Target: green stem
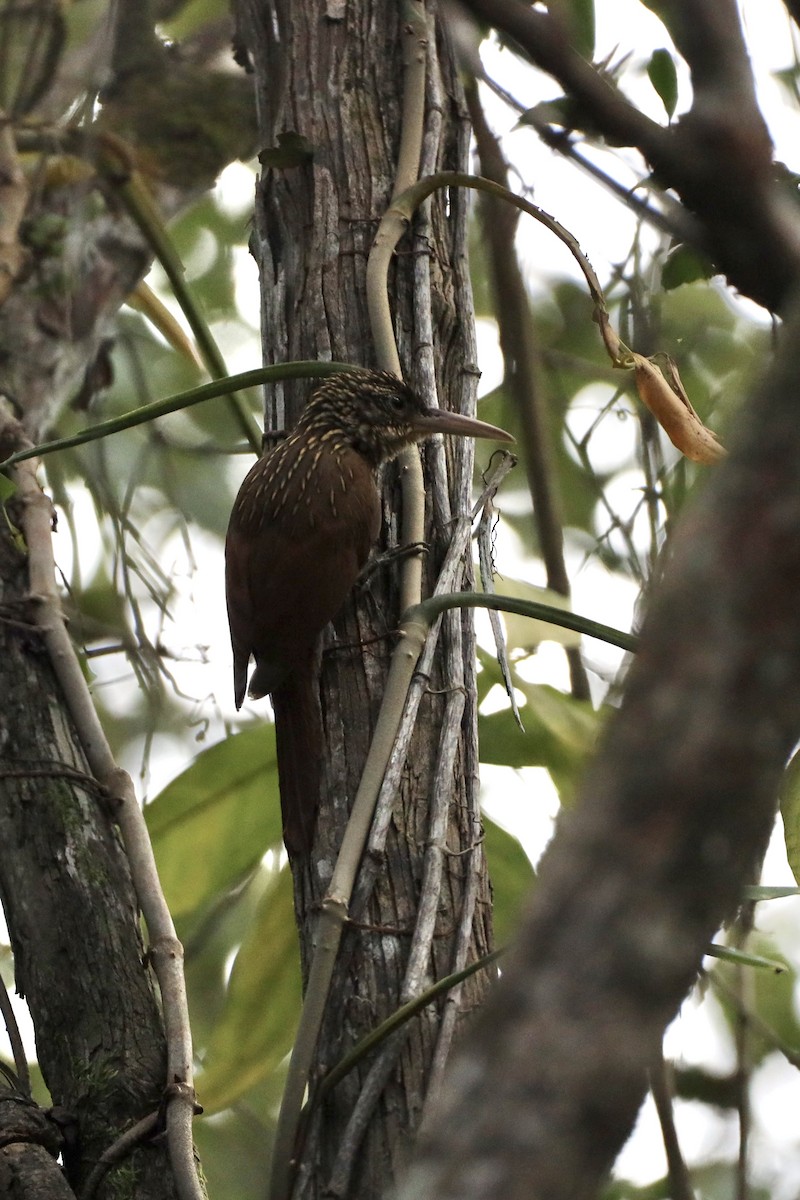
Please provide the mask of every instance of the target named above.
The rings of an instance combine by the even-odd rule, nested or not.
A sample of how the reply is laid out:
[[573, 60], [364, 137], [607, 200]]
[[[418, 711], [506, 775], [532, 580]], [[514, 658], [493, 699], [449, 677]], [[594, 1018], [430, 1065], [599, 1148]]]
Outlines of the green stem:
[[403, 623], [421, 621], [429, 628], [441, 613], [454, 608], [469, 607], [502, 611], [543, 621], [593, 637], [630, 652], [638, 650], [639, 640], [636, 636], [557, 607], [533, 601], [525, 601], [504, 595], [472, 592], [457, 592], [430, 597], [410, 609], [404, 614]]
[[217, 380], [140, 407], [133, 411], [90, 427], [74, 435], [44, 443], [16, 453], [0, 463], [0, 470], [5, 470], [24, 460], [45, 455], [84, 444], [139, 425], [202, 402], [254, 386], [294, 378], [323, 378], [339, 372], [364, 369], [343, 362], [299, 361], [259, 368]]
[[500, 947], [476, 960], [463, 969], [444, 977], [420, 994], [400, 1007], [355, 1045], [322, 1079], [304, 1109], [303, 1116], [306, 1120], [313, 1110], [366, 1055], [440, 995], [450, 990], [480, 970], [488, 967], [504, 953], [504, 948]]
[[465, 187], [488, 193], [501, 199], [538, 221], [563, 242], [572, 254], [585, 278], [594, 304], [594, 317], [599, 327], [608, 354], [614, 367], [629, 367], [631, 353], [611, 325], [604, 295], [597, 276], [574, 236], [552, 216], [497, 183], [482, 177], [459, 172], [445, 171], [423, 178], [394, 198], [389, 211], [399, 220], [408, 222], [419, 205], [435, 191], [442, 188]]

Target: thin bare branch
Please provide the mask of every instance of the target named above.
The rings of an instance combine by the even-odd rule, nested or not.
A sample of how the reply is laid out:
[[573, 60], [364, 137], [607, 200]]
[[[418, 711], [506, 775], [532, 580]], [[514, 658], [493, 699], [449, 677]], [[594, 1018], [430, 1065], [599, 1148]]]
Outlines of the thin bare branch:
[[[771, 142], [754, 100], [735, 0], [673, 0], [664, 6], [667, 22], [680, 27], [679, 37], [700, 84], [701, 98], [688, 116], [669, 129], [659, 126], [630, 104], [608, 78], [581, 57], [568, 42], [560, 22], [551, 15], [513, 0], [463, 0], [465, 9], [512, 37], [535, 64], [555, 77], [590, 120], [592, 129], [601, 131], [612, 143], [637, 147], [653, 169], [660, 186], [675, 189], [688, 210], [701, 220], [706, 250], [734, 287], [774, 311], [781, 311], [800, 272], [800, 237], [772, 175]], [[734, 94], [724, 91], [717, 70], [700, 64], [713, 62], [717, 51], [734, 66]], [[697, 37], [688, 31], [693, 21]]]

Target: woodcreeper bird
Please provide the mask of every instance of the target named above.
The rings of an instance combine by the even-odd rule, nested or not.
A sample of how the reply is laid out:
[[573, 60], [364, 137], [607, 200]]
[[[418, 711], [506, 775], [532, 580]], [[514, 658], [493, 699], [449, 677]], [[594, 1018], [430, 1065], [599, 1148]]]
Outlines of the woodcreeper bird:
[[279, 776], [285, 845], [292, 856], [307, 854], [313, 840], [323, 740], [318, 695], [315, 688], [315, 654], [320, 631], [337, 616], [367, 559], [380, 528], [381, 514], [375, 471], [409, 444], [438, 433], [512, 441], [509, 434], [484, 422], [427, 406], [412, 389], [392, 374], [375, 370], [336, 374], [317, 386], [297, 423], [287, 437], [258, 460], [245, 477], [233, 507], [226, 542], [226, 591], [233, 655], [235, 702], [238, 710], [244, 702], [250, 659], [256, 664], [248, 685], [251, 699], [271, 695], [275, 714]]

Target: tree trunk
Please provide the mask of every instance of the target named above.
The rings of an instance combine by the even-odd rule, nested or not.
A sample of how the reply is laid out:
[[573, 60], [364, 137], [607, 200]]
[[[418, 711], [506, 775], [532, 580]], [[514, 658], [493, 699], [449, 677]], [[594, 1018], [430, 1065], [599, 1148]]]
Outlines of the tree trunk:
[[[365, 304], [366, 261], [380, 218], [392, 194], [400, 134], [402, 79], [400, 9], [386, 0], [341, 4], [279, 1], [273, 10], [255, 0], [240, 0], [238, 25], [255, 70], [262, 145], [271, 149], [285, 133], [299, 134], [312, 153], [296, 166], [265, 169], [258, 185], [254, 242], [262, 280], [263, 342], [266, 363], [319, 358], [376, 366]], [[361, 884], [361, 901], [342, 946], [314, 1071], [319, 1074], [398, 1006], [429, 848], [429, 801], [438, 764], [452, 747], [453, 765], [442, 767], [451, 803], [443, 875], [427, 983], [490, 949], [490, 905], [478, 814], [474, 644], [470, 620], [456, 615], [444, 624], [382, 857], [373, 867], [374, 888]], [[306, 970], [320, 902], [324, 896], [380, 706], [398, 613], [397, 567], [380, 567], [324, 636], [320, 691], [328, 747], [314, 851], [306, 864], [294, 864], [295, 898]], [[442, 1002], [413, 1021], [363, 1135], [353, 1110], [373, 1061], [369, 1059], [342, 1082], [307, 1135], [298, 1195], [374, 1196], [383, 1193], [405, 1163], [423, 1108], [432, 1070], [437, 1074], [452, 1031], [452, 1006]], [[396, 333], [405, 378], [430, 399], [434, 386], [442, 407], [473, 410], [476, 378], [470, 287], [465, 256], [466, 197], [435, 195], [424, 220], [401, 243], [389, 281]], [[430, 24], [423, 175], [441, 169], [465, 169], [469, 131], [449, 45]], [[434, 499], [426, 518], [426, 583], [434, 581], [446, 547], [449, 515], [468, 511], [473, 447], [423, 448], [426, 495]], [[288, 383], [267, 396], [267, 427], [292, 425], [309, 388]], [[382, 550], [397, 544], [399, 493], [397, 467], [384, 471]], [[485, 985], [479, 975], [462, 988], [459, 1016], [478, 1005]], [[469, 586], [472, 565], [465, 560], [460, 586]]]
[[[4, 614], [15, 614], [0, 623], [0, 655], [4, 664], [3, 746], [0, 773], [0, 893], [11, 937], [17, 989], [27, 1000], [35, 1024], [39, 1063], [54, 1103], [76, 1123], [77, 1142], [66, 1150], [65, 1161], [69, 1182], [76, 1188], [98, 1157], [128, 1124], [159, 1107], [165, 1074], [164, 1040], [160, 1017], [146, 967], [127, 864], [99, 788], [88, 772], [48, 662], [39, 652], [36, 627], [25, 628], [26, 562], [3, 526], [0, 536], [0, 585]], [[162, 1151], [146, 1150], [135, 1157], [145, 1196], [173, 1195]]]
[[[126, 1127], [159, 1107], [165, 1081], [164, 1033], [145, 958], [128, 867], [100, 788], [90, 774], [36, 626], [36, 606], [30, 601], [26, 556], [15, 543], [6, 522], [0, 522], [0, 644], [4, 697], [0, 728], [0, 890], [13, 950], [17, 991], [27, 999], [35, 1027], [39, 1063], [51, 1096], [73, 1133], [64, 1151], [67, 1180], [77, 1189], [100, 1155]], [[163, 1146], [136, 1151], [131, 1159], [143, 1197], [171, 1197], [174, 1192]], [[0, 437], [6, 453], [17, 447]], [[5, 424], [5, 435], [17, 425], [14, 421]], [[21, 403], [40, 389], [18, 396]]]
[[[164, 1029], [147, 966], [128, 866], [100, 787], [91, 775], [37, 626], [38, 605], [30, 595], [27, 557], [7, 520], [0, 521], [0, 660], [2, 664], [3, 700], [0, 727], [0, 891], [13, 949], [16, 987], [30, 1007], [42, 1075], [69, 1134], [63, 1153], [67, 1181], [77, 1191], [100, 1156], [128, 1126], [159, 1109], [166, 1080]], [[49, 189], [33, 197], [26, 214], [31, 228], [54, 221], [65, 233], [57, 248], [29, 254], [26, 266], [0, 310], [0, 393], [12, 401], [0, 404], [0, 460], [22, 447], [20, 439], [42, 441], [57, 413], [79, 389], [118, 308], [145, 270], [150, 256], [137, 231], [118, 213], [98, 212], [94, 194], [84, 181]], [[134, 1150], [123, 1169], [136, 1172], [138, 1197], [167, 1198], [175, 1195], [164, 1142]], [[12, 500], [7, 509], [11, 521], [20, 521], [20, 507]]]

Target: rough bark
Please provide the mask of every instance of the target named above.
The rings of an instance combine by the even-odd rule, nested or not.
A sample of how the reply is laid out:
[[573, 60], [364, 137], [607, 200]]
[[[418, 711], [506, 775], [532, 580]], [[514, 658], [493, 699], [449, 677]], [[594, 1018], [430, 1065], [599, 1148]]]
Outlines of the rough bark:
[[[26, 603], [27, 565], [4, 523], [0, 531], [0, 659], [3, 663], [4, 701], [0, 721], [0, 892], [14, 952], [16, 988], [28, 1001], [36, 1032], [39, 1063], [52, 1098], [76, 1123], [77, 1140], [64, 1159], [70, 1184], [77, 1187], [99, 1155], [130, 1122], [159, 1107], [165, 1068], [163, 1031], [145, 960], [128, 868], [100, 791], [87, 771], [85, 761]], [[173, 1195], [163, 1148], [138, 1151], [133, 1160], [145, 1196]]]
[[[313, 149], [313, 158], [286, 170], [265, 169], [257, 191], [255, 249], [262, 276], [264, 354], [267, 362], [318, 357], [375, 366], [365, 306], [365, 268], [370, 245], [392, 189], [398, 147], [402, 77], [398, 6], [381, 0], [326, 6], [317, 0], [268, 6], [241, 0], [238, 23], [254, 65], [263, 145], [273, 148], [282, 132], [298, 132]], [[430, 971], [437, 978], [452, 969], [456, 933], [468, 874], [478, 871], [478, 897], [469, 958], [489, 948], [488, 886], [478, 836], [473, 649], [470, 623], [454, 617], [443, 633], [444, 654], [435, 665], [397, 802], [386, 852], [369, 905], [345, 937], [329, 1012], [318, 1050], [317, 1071], [336, 1062], [344, 1050], [396, 1008], [417, 905], [428, 829], [428, 800], [448, 691], [463, 664], [466, 697], [453, 774], [445, 876]], [[357, 595], [326, 638], [320, 687], [328, 751], [316, 845], [306, 869], [295, 871], [296, 904], [306, 966], [319, 902], [325, 891], [379, 707], [398, 609], [394, 566], [375, 572], [368, 590]], [[391, 297], [405, 378], [424, 391], [435, 382], [441, 405], [468, 411], [474, 402], [475, 366], [469, 285], [464, 254], [466, 199], [452, 194], [448, 210], [440, 197], [431, 206], [430, 240], [404, 238], [392, 272]], [[442, 1009], [433, 1007], [416, 1021], [368, 1130], [346, 1195], [371, 1197], [383, 1193], [405, 1162], [422, 1109]], [[447, 46], [439, 41], [429, 89], [425, 170], [463, 167], [469, 142], [463, 104]], [[305, 1143], [302, 1195], [319, 1195], [327, 1181], [369, 1062], [341, 1084]], [[448, 452], [451, 485], [444, 483], [441, 454], [423, 450], [428, 496], [447, 486], [454, 511], [464, 511], [471, 447], [461, 444]], [[425, 375], [429, 343], [414, 296], [414, 273], [424, 255], [432, 273], [435, 380]], [[303, 385], [288, 385], [266, 397], [270, 427], [292, 424], [308, 390]], [[396, 468], [385, 471], [382, 548], [396, 543], [399, 499]], [[435, 501], [427, 525], [429, 582], [441, 560], [446, 537], [441, 501]], [[476, 979], [462, 994], [462, 1013], [476, 1006], [484, 985]]]
[[[76, 1137], [65, 1153], [66, 1179], [77, 1188], [98, 1157], [128, 1124], [159, 1107], [165, 1064], [163, 1028], [146, 965], [128, 867], [101, 794], [91, 777], [36, 627], [35, 607], [28, 602], [27, 562], [6, 521], [0, 524], [0, 646], [4, 695], [0, 727], [0, 891], [14, 953], [16, 988], [28, 1001], [36, 1032], [38, 1059], [53, 1102], [75, 1122]], [[109, 319], [145, 267], [148, 253], [126, 222], [105, 217], [82, 222], [86, 191], [66, 188], [35, 199], [28, 216], [32, 223], [54, 213], [72, 220], [59, 254], [33, 260], [0, 312], [3, 393], [12, 398], [22, 426], [3, 413], [2, 458], [18, 447], [13, 440], [21, 426], [32, 441], [40, 440], [56, 412], [78, 387], [108, 328]], [[168, 1197], [174, 1194], [163, 1146], [138, 1150], [125, 1168], [135, 1170], [142, 1196]]]

